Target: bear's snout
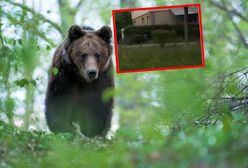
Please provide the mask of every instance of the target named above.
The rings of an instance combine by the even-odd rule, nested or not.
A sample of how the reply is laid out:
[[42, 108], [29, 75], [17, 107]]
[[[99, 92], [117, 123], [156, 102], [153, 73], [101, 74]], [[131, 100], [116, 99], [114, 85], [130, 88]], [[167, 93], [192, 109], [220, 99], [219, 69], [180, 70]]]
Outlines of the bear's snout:
[[92, 79], [96, 79], [97, 75], [97, 70], [93, 69], [91, 69], [87, 71], [87, 74], [88, 78], [92, 80]]

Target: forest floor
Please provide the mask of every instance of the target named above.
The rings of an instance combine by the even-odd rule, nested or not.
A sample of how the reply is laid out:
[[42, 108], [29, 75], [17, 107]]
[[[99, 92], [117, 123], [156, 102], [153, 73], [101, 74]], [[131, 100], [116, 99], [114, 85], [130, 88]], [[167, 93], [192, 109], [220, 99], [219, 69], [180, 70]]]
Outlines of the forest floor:
[[188, 47], [184, 47], [184, 45], [174, 45], [166, 46], [162, 48], [158, 46], [152, 46], [142, 47], [138, 46], [134, 47], [135, 46], [129, 47], [119, 47], [118, 49], [118, 53], [119, 69], [122, 70], [136, 70], [152, 68], [164, 68], [171, 67], [184, 66], [201, 65], [202, 63], [201, 49], [199, 44], [192, 43]]
[[207, 127], [190, 126], [190, 127], [171, 129], [166, 131], [152, 129], [149, 126], [139, 133], [131, 128], [121, 127], [112, 140], [108, 140], [101, 138], [93, 138], [91, 139], [79, 137], [74, 137], [69, 134], [56, 135], [48, 133], [36, 131], [22, 131], [18, 128], [9, 126], [0, 121], [0, 167], [3, 168], [15, 167], [19, 168], [40, 168], [38, 167], [47, 168], [68, 168], [87, 167], [92, 168], [107, 167], [129, 168], [133, 167], [142, 168], [158, 167], [169, 168], [173, 167], [180, 168], [188, 167], [193, 168], [205, 168], [209, 167], [228, 168], [236, 167], [241, 168], [248, 166], [248, 132], [247, 117], [241, 119], [238, 116], [237, 119], [220, 122], [213, 126]]

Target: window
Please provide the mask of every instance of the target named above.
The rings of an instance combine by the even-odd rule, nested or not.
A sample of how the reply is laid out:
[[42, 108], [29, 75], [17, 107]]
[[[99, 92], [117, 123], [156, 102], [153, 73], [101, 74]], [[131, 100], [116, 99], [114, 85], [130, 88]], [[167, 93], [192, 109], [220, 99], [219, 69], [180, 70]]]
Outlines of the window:
[[144, 18], [142, 18], [142, 25], [146, 24], [144, 22]]
[[147, 23], [149, 26], [150, 22], [150, 16], [147, 16]]

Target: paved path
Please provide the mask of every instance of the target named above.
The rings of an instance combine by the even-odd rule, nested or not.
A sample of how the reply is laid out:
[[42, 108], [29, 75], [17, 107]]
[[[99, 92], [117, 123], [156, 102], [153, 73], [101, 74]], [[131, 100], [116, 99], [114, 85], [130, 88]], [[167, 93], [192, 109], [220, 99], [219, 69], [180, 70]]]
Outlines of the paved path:
[[[119, 45], [119, 47], [136, 48], [137, 47], [146, 47], [159, 46], [159, 44], [155, 43], [151, 43], [153, 44], [146, 44], [132, 45]], [[165, 46], [172, 46], [177, 45], [175, 46], [185, 45], [185, 42], [181, 42], [177, 43], [166, 43]], [[189, 44], [191, 45], [198, 44], [200, 43], [198, 42], [190, 42]]]

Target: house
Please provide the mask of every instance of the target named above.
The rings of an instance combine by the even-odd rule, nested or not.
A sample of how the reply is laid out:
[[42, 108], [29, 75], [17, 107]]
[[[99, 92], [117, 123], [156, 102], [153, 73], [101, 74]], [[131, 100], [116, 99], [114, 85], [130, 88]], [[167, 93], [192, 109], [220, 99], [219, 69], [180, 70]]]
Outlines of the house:
[[[165, 24], [170, 25], [182, 24], [184, 21], [184, 8], [173, 8], [171, 9], [160, 9], [133, 11], [131, 13], [133, 24], [134, 26], [153, 25], [161, 25]], [[189, 21], [189, 23], [193, 23], [197, 24], [198, 22], [198, 11], [197, 7], [188, 7]]]

